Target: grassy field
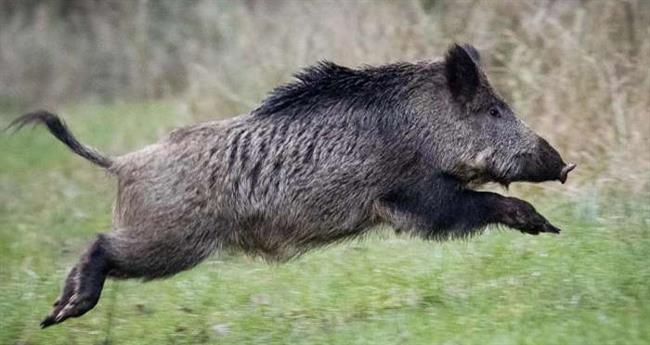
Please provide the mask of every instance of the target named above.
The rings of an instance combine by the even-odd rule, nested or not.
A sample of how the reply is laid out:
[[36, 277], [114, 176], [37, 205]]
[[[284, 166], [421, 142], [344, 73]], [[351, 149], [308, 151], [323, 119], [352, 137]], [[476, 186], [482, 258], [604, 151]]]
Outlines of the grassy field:
[[[94, 233], [109, 230], [114, 183], [111, 177], [68, 151], [42, 128], [10, 136], [2, 132], [0, 139], [0, 344], [425, 344], [650, 344], [650, 204], [642, 196], [637, 200], [586, 193], [587, 197], [575, 197], [568, 193], [528, 197], [549, 219], [565, 230], [560, 236], [526, 236], [514, 231], [494, 230], [471, 240], [439, 243], [396, 237], [387, 232], [356, 242], [316, 251], [287, 264], [275, 266], [243, 257], [215, 257], [197, 268], [169, 279], [144, 284], [136, 281], [108, 281], [99, 305], [84, 317], [41, 331], [37, 325], [57, 296], [64, 277]], [[68, 108], [62, 113], [79, 139], [110, 153], [122, 153], [149, 143], [170, 129], [191, 120], [175, 114], [174, 107], [164, 104], [91, 106]], [[5, 125], [14, 114], [0, 114], [0, 125]]]

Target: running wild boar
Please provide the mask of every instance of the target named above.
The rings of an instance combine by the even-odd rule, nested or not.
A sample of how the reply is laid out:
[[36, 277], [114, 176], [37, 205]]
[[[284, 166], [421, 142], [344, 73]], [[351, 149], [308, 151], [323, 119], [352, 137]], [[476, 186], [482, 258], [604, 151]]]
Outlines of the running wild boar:
[[79, 142], [57, 116], [43, 110], [21, 116], [10, 125], [19, 128], [27, 124], [42, 123], [71, 150], [116, 176], [118, 187], [111, 232], [98, 234], [68, 275], [62, 293], [41, 325], [46, 327], [83, 314], [96, 306], [106, 277], [152, 279], [166, 277], [195, 266], [216, 251], [237, 251], [275, 261], [287, 260], [310, 249], [357, 237], [384, 223], [401, 232], [436, 240], [468, 236], [482, 231], [489, 224], [500, 224], [530, 234], [560, 232], [526, 201], [471, 189], [488, 181], [505, 185], [519, 181], [538, 182], [556, 180], [564, 182], [575, 164], [566, 164], [557, 151], [516, 117], [513, 111], [491, 86], [481, 68], [478, 51], [470, 45], [453, 45], [441, 61], [393, 64], [353, 69], [324, 61], [297, 74], [296, 81], [277, 88], [255, 111], [231, 119], [209, 122], [175, 130], [160, 142], [123, 156], [109, 157]]

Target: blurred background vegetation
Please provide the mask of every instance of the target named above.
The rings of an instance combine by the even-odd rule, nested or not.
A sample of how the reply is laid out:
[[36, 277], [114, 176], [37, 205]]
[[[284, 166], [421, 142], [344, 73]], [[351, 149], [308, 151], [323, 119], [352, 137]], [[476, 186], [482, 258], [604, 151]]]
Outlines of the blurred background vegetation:
[[41, 332], [36, 325], [58, 293], [63, 277], [93, 233], [109, 229], [112, 180], [73, 155], [42, 130], [0, 137], [0, 341], [9, 344], [316, 343], [484, 343], [505, 344], [650, 343], [650, 238], [650, 0], [607, 1], [421, 0], [385, 1], [211, 0], [105, 1], [81, 0], [4, 0], [0, 2], [0, 127], [21, 113], [41, 107], [61, 113], [81, 140], [116, 155], [150, 144], [174, 127], [251, 111], [272, 88], [287, 81], [300, 68], [325, 58], [348, 66], [437, 59], [453, 41], [472, 43], [481, 50], [484, 66], [493, 83], [524, 120], [579, 166], [566, 185], [552, 184], [514, 186], [508, 193], [528, 198], [565, 231], [560, 237], [523, 237], [513, 232], [495, 231], [473, 240], [438, 244], [384, 235], [346, 246], [320, 251], [277, 268], [244, 258], [216, 258], [197, 269], [158, 283], [110, 282], [98, 307], [87, 316]]

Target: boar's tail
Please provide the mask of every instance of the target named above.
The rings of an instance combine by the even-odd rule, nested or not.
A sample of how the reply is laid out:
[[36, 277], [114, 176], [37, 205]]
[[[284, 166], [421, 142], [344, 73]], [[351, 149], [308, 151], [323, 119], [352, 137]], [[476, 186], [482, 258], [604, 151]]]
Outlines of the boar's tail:
[[50, 132], [58, 139], [68, 146], [72, 151], [99, 166], [105, 168], [109, 168], [112, 164], [112, 160], [102, 154], [93, 148], [80, 143], [72, 134], [62, 120], [56, 115], [46, 111], [40, 110], [23, 115], [15, 119], [6, 129], [13, 128], [17, 131], [26, 125], [31, 124], [35, 125], [40, 123], [45, 124]]

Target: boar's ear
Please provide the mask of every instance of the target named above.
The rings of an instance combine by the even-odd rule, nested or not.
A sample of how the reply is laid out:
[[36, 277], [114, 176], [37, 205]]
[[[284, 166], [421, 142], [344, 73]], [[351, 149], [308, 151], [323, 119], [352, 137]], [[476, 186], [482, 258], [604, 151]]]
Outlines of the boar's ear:
[[445, 58], [445, 72], [449, 89], [454, 98], [459, 101], [464, 102], [470, 101], [476, 93], [480, 83], [479, 74], [479, 65], [480, 57], [478, 51], [470, 45], [462, 45], [454, 44], [448, 51]]

